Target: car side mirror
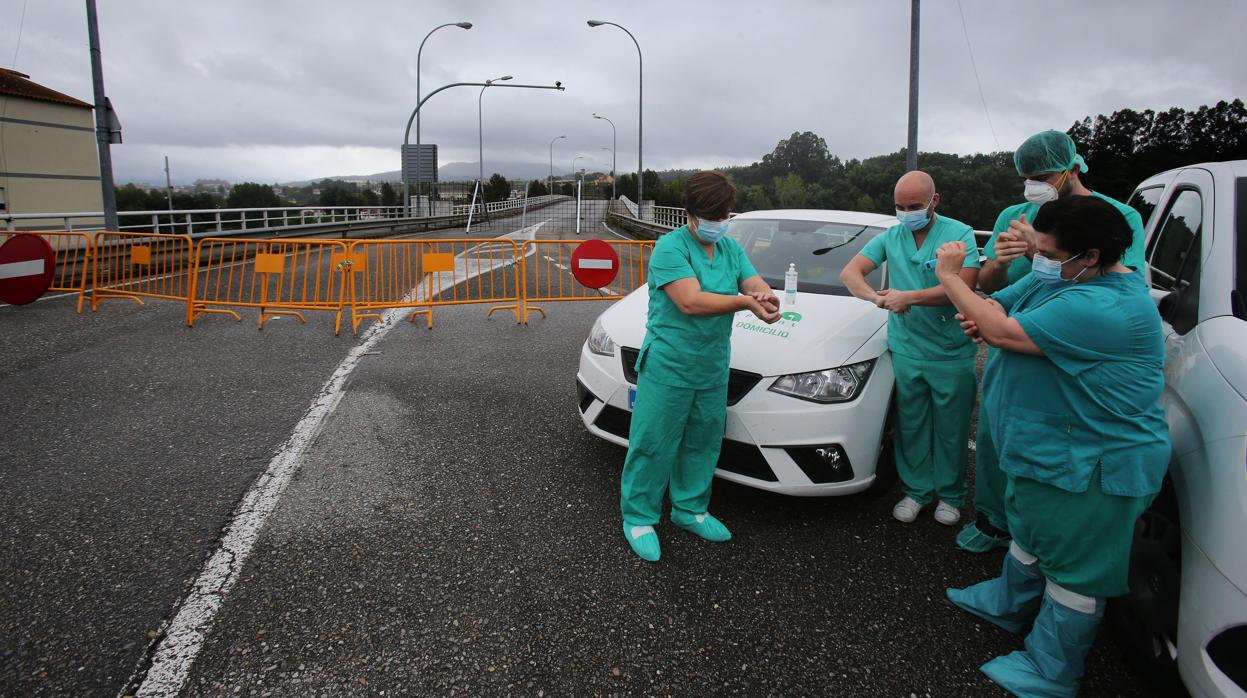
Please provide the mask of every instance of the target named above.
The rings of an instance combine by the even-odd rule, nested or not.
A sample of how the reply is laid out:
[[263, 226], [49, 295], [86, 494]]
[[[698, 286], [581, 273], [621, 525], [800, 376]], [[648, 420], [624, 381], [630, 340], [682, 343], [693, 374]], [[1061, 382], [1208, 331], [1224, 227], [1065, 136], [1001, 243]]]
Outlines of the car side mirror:
[[1174, 290], [1160, 297], [1157, 303], [1159, 313], [1162, 318], [1169, 318], [1180, 301], [1181, 290]]

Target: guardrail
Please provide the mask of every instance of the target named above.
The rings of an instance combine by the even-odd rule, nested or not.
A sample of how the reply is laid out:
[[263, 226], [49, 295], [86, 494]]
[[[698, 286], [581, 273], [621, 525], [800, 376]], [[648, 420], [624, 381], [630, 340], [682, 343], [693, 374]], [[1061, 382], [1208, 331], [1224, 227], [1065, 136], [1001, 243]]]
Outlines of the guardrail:
[[653, 217], [652, 222], [660, 225], [664, 225], [669, 229], [673, 229], [687, 224], [687, 215], [684, 209], [677, 207], [653, 206]]
[[[461, 218], [468, 214], [474, 205], [463, 204], [449, 206], [449, 214], [406, 216], [402, 206], [312, 206], [296, 207], [129, 211], [118, 212], [119, 232], [173, 234], [183, 234], [194, 238], [260, 234], [278, 231], [302, 231], [339, 224], [360, 224], [408, 221], [416, 224]], [[0, 215], [0, 223], [5, 231], [23, 231], [23, 223], [43, 229], [60, 228], [69, 232], [93, 232], [103, 229], [103, 212], [52, 212], [42, 213]], [[527, 198], [523, 197], [475, 205], [474, 211], [476, 215], [533, 209], [571, 199], [561, 194]], [[50, 225], [53, 220], [61, 225]]]

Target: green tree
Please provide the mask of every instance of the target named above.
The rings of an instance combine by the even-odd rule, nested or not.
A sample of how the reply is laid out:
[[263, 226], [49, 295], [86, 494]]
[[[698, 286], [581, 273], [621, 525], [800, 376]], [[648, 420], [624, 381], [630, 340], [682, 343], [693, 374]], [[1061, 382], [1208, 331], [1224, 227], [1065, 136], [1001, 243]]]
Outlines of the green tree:
[[531, 197], [544, 196], [548, 194], [549, 190], [544, 182], [540, 180], [533, 180], [528, 187], [528, 195]]
[[381, 187], [380, 204], [383, 206], [396, 206], [402, 204], [397, 189], [388, 182], [384, 182]]
[[493, 202], [505, 200], [509, 198], [512, 190], [510, 183], [504, 176], [495, 172], [484, 186], [483, 197], [485, 202]]
[[280, 207], [283, 203], [271, 186], [250, 182], [233, 185], [227, 198], [227, 207], [232, 208], [271, 208]]

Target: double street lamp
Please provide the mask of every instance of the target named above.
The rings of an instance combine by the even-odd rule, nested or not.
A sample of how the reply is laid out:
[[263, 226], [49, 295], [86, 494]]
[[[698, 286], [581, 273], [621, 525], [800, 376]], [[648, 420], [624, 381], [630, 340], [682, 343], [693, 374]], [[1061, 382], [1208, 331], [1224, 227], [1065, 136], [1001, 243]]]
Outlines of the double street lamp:
[[[474, 26], [471, 22], [446, 23], [434, 28], [423, 39], [418, 50], [417, 59], [417, 104], [421, 103], [420, 71], [421, 56], [424, 44], [433, 33], [443, 28], [456, 26], [468, 31]], [[417, 153], [415, 171], [417, 187], [419, 188], [421, 182], [420, 143], [420, 128], [419, 115], [417, 110], [416, 133]], [[410, 195], [405, 165], [402, 169], [403, 174], [404, 204], [404, 216], [409, 215], [410, 203]]]
[[612, 179], [612, 199], [616, 198], [616, 189], [615, 185], [616, 171], [616, 130], [612, 120], [604, 116], [594, 113], [593, 118], [606, 121], [611, 126], [612, 132], [612, 145], [610, 149], [612, 153], [611, 177]]
[[643, 90], [643, 61], [640, 47], [634, 36], [625, 28], [617, 23], [590, 19], [587, 23], [589, 27], [594, 28], [604, 25], [614, 26], [625, 32], [633, 41], [638, 53], [638, 160], [637, 183], [637, 205], [640, 206], [643, 196], [643, 166], [642, 162], [643, 110], [642, 104]]
[[484, 91], [498, 81], [507, 81], [514, 78], [510, 75], [506, 75], [492, 80], [487, 80], [482, 88], [478, 97], [478, 140], [479, 176], [480, 186], [484, 187], [483, 174], [483, 138], [482, 115], [482, 104]]

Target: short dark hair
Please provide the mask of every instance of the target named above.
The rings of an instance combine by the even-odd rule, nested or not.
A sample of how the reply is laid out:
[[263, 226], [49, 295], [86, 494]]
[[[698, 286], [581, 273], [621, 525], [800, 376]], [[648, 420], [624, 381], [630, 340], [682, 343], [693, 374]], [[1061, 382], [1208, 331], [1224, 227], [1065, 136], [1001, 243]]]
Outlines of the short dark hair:
[[1124, 215], [1111, 203], [1095, 196], [1072, 195], [1062, 197], [1041, 206], [1032, 223], [1036, 231], [1054, 236], [1057, 248], [1074, 256], [1095, 248], [1100, 252], [1100, 268], [1108, 268], [1118, 263], [1133, 241], [1133, 233]]
[[736, 201], [737, 189], [723, 172], [712, 170], [694, 173], [687, 179], [683, 195], [683, 205], [685, 210], [697, 217], [712, 220], [722, 220], [728, 217]]

